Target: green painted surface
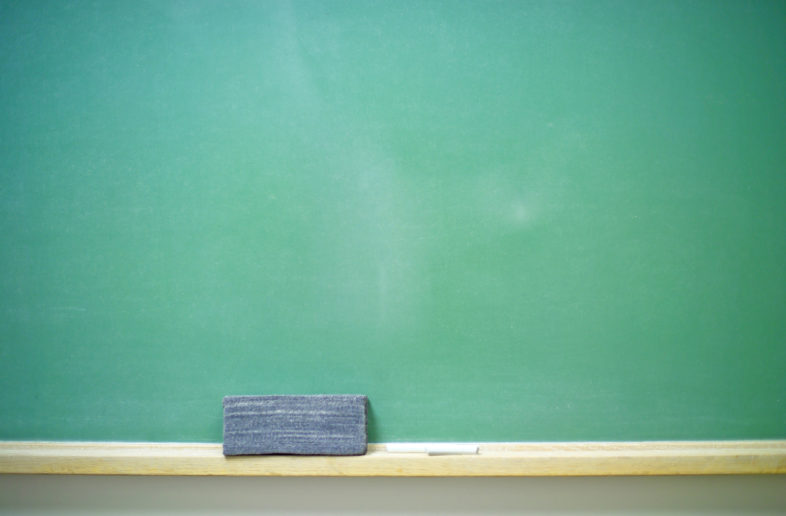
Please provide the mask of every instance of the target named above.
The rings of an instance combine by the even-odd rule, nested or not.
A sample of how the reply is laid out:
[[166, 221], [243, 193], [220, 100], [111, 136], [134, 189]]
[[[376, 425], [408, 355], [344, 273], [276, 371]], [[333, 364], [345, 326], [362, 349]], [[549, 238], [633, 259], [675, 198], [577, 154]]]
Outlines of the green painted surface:
[[0, 439], [221, 441], [222, 395], [277, 393], [364, 393], [371, 398], [370, 440], [606, 440], [786, 438], [786, 9], [782, 2], [607, 1], [479, 2], [223, 2], [158, 0], [146, 2], [0, 2]]

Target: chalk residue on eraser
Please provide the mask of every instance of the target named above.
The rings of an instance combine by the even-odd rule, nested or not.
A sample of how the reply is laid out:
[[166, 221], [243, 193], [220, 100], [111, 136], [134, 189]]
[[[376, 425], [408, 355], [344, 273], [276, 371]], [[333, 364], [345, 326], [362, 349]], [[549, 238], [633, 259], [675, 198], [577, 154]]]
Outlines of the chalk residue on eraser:
[[477, 444], [457, 443], [388, 443], [386, 446], [387, 451], [391, 453], [426, 453], [430, 455], [475, 454], [477, 454], [479, 446]]
[[223, 455], [257, 455], [280, 454], [315, 455], [361, 455], [367, 452], [367, 397], [363, 395], [266, 395], [262, 396], [226, 396], [223, 401], [224, 413], [224, 436]]

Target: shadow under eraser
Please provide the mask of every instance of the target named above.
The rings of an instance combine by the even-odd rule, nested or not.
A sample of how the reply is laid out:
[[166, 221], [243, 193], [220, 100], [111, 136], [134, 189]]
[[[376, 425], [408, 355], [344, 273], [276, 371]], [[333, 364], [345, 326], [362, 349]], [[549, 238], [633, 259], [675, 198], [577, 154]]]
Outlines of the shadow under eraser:
[[256, 455], [279, 454], [312, 455], [364, 455], [367, 450], [367, 396], [361, 395], [265, 395], [261, 396], [227, 396], [223, 398], [224, 430], [223, 455]]

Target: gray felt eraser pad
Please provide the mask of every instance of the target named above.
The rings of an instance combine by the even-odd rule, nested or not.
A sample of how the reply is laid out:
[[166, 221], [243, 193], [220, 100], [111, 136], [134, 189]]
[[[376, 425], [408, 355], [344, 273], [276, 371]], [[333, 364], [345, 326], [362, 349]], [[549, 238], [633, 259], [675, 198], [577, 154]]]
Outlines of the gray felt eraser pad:
[[269, 395], [265, 396], [227, 396], [223, 398], [224, 421], [224, 434], [223, 455], [254, 455], [277, 454], [318, 455], [361, 455], [367, 452], [367, 397], [362, 395]]

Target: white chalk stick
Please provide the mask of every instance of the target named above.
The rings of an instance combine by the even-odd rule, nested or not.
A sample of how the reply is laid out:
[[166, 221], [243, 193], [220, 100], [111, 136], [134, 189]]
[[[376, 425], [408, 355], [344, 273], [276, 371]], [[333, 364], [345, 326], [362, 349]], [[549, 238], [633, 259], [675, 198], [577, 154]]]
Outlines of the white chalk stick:
[[477, 454], [479, 446], [475, 444], [459, 443], [388, 443], [386, 446], [387, 451], [391, 453], [426, 453], [430, 455], [470, 454]]

